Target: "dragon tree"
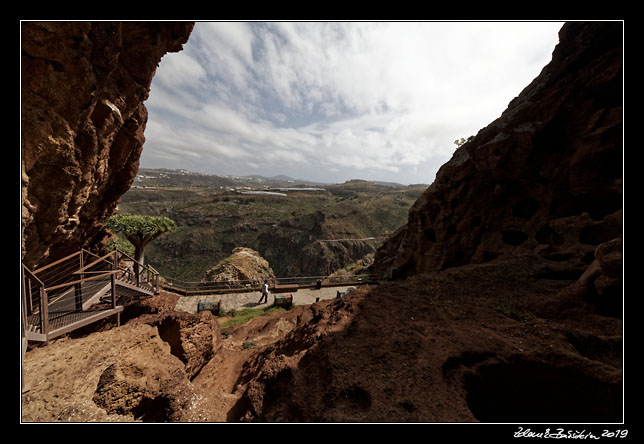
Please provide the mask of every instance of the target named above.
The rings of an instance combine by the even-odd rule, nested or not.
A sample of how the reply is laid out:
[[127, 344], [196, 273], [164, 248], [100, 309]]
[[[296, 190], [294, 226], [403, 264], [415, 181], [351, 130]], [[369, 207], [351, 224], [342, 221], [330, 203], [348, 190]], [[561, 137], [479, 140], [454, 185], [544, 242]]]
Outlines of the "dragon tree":
[[110, 217], [106, 222], [104, 227], [115, 233], [120, 233], [134, 246], [135, 272], [138, 281], [139, 269], [139, 264], [144, 265], [144, 259], [145, 247], [152, 241], [164, 234], [176, 230], [176, 224], [172, 219], [165, 217], [135, 215], [131, 214], [117, 214]]

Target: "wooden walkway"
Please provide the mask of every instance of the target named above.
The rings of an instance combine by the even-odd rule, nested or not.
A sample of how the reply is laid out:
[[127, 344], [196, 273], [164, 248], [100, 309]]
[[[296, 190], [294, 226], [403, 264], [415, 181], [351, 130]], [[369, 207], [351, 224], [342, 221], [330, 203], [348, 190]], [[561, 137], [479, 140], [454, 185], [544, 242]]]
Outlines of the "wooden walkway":
[[126, 254], [117, 250], [102, 257], [97, 256], [85, 249], [33, 271], [23, 265], [22, 294], [22, 321], [23, 343], [30, 341], [47, 343], [51, 339], [115, 314], [120, 321], [119, 315], [123, 310], [123, 304], [129, 300], [158, 294], [159, 274], [153, 268], [139, 264]]

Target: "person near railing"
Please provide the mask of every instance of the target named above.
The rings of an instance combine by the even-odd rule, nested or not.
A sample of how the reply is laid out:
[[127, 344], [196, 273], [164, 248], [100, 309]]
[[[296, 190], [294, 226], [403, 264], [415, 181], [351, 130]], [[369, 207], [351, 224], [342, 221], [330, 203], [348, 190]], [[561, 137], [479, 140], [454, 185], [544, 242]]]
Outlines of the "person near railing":
[[269, 291], [268, 288], [268, 281], [265, 280], [261, 288], [261, 296], [259, 301], [258, 304], [262, 304], [262, 300], [264, 300], [265, 304], [266, 302], [267, 304]]

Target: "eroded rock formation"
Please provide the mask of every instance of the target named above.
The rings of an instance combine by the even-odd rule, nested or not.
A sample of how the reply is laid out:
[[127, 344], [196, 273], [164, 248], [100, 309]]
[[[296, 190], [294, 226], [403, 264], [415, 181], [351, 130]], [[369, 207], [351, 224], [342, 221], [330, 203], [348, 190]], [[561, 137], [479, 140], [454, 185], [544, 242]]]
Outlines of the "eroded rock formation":
[[535, 255], [558, 264], [565, 263], [579, 277], [594, 258], [596, 246], [621, 236], [622, 224], [622, 24], [611, 22], [589, 23], [575, 22], [564, 25], [560, 32], [560, 42], [553, 53], [552, 60], [534, 81], [513, 100], [502, 115], [456, 151], [450, 161], [441, 167], [433, 183], [410, 210], [408, 223], [376, 254], [376, 269], [385, 275], [405, 276], [521, 255]]
[[188, 39], [194, 24], [181, 22], [24, 22], [21, 29], [22, 45], [22, 93], [22, 213], [23, 257], [25, 264], [32, 267], [95, 243], [102, 237], [102, 224], [113, 212], [122, 194], [128, 190], [136, 174], [143, 143], [147, 112], [143, 102], [147, 99], [151, 80], [162, 57], [168, 52], [180, 51]]
[[260, 286], [264, 281], [275, 282], [275, 275], [268, 261], [261, 256], [257, 251], [246, 247], [238, 247], [233, 249], [232, 254], [207, 271], [205, 279], [208, 282], [217, 282], [232, 288], [247, 284], [254, 286]]

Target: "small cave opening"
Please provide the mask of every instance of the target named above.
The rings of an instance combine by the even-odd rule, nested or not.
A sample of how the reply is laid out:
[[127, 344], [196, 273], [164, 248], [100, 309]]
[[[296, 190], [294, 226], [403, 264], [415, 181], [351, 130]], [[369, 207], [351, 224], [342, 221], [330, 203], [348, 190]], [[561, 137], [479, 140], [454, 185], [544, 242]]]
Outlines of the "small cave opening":
[[186, 359], [181, 340], [181, 328], [180, 324], [177, 320], [167, 316], [158, 326], [159, 335], [162, 340], [170, 345], [171, 350], [171, 354], [175, 356], [185, 363]]
[[477, 372], [467, 375], [464, 380], [467, 396], [466, 400], [472, 414], [481, 422], [525, 423], [530, 422], [545, 422], [549, 423], [566, 422], [618, 422], [622, 420], [622, 405], [621, 384], [613, 384], [602, 381], [574, 368], [561, 368], [539, 362], [520, 361], [511, 363], [496, 363], [479, 367]]
[[135, 418], [140, 420], [145, 423], [153, 423], [170, 422], [170, 403], [169, 399], [162, 397], [153, 398], [143, 397], [140, 403], [131, 411]]
[[372, 403], [372, 398], [368, 391], [357, 385], [353, 385], [345, 390], [340, 394], [340, 400], [345, 404], [362, 410], [366, 410], [370, 408]]
[[516, 230], [506, 230], [502, 232], [502, 241], [507, 244], [515, 246], [519, 246], [528, 239], [528, 235], [522, 231]]

